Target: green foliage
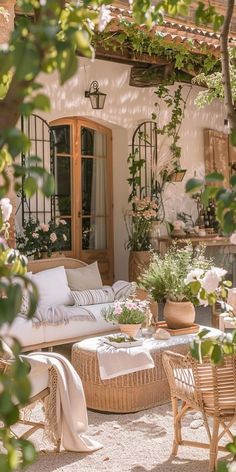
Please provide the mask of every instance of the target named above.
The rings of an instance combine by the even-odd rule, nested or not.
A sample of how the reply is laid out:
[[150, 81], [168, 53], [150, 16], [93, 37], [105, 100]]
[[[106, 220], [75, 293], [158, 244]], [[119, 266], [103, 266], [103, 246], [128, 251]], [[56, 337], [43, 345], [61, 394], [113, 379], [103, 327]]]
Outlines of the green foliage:
[[137, 28], [136, 25], [121, 18], [119, 26], [119, 31], [110, 33], [109, 27], [102, 33], [95, 33], [92, 42], [95, 48], [100, 47], [113, 50], [124, 50], [128, 49], [140, 54], [145, 53], [151, 56], [154, 55], [165, 58], [174, 64], [174, 70], [168, 82], [173, 83], [174, 80], [178, 80], [178, 72], [183, 69], [191, 74], [194, 70], [197, 74], [201, 72], [210, 73], [220, 70], [220, 61], [209, 51], [207, 51], [207, 46], [202, 45], [202, 54], [196, 54], [191, 48], [190, 44], [186, 45], [174, 43], [172, 40], [165, 38], [162, 33], [157, 31], [155, 34], [151, 34], [148, 27]]
[[166, 104], [167, 108], [171, 109], [171, 116], [168, 122], [162, 127], [157, 127], [157, 133], [161, 135], [165, 135], [169, 137], [171, 141], [169, 148], [170, 150], [172, 167], [169, 173], [166, 174], [164, 179], [169, 180], [171, 177], [171, 172], [177, 171], [181, 168], [180, 164], [181, 150], [181, 146], [179, 145], [180, 135], [180, 128], [183, 120], [189, 94], [191, 89], [189, 91], [186, 98], [183, 98], [182, 89], [183, 91], [183, 86], [179, 85], [172, 95], [168, 87], [160, 86], [156, 92], [155, 92], [159, 99]]
[[236, 177], [234, 174], [230, 180], [230, 184], [229, 189], [223, 186], [224, 175], [214, 172], [205, 177], [205, 179], [190, 179], [186, 185], [186, 192], [192, 195], [202, 189], [201, 198], [204, 205], [208, 205], [209, 199], [213, 198], [216, 205], [216, 217], [225, 235], [231, 235], [236, 229]]
[[200, 287], [191, 286], [187, 281], [187, 277], [191, 270], [196, 269], [201, 269], [205, 272], [210, 268], [212, 261], [204, 257], [205, 248], [201, 247], [193, 248], [189, 242], [184, 248], [180, 248], [174, 243], [162, 257], [160, 254], [153, 254], [153, 258], [147, 270], [143, 273], [139, 283], [140, 286], [149, 292], [154, 300], [159, 301], [168, 299], [172, 301], [191, 301], [195, 304], [201, 303], [197, 296]]
[[[90, 44], [93, 24], [99, 24], [99, 7], [103, 2], [99, 0], [95, 3], [90, 1], [79, 4], [73, 1], [67, 6], [58, 0], [48, 0], [44, 3], [37, 0], [17, 0], [17, 6], [21, 8], [23, 14], [16, 19], [16, 26], [11, 36], [8, 46], [0, 49], [0, 172], [1, 176], [0, 191], [0, 199], [6, 197], [11, 185], [9, 174], [13, 175], [13, 187], [18, 192], [23, 190], [28, 197], [32, 197], [39, 188], [46, 197], [54, 193], [54, 178], [41, 167], [39, 157], [29, 155], [30, 143], [24, 134], [15, 127], [20, 115], [29, 116], [34, 110], [50, 111], [50, 103], [48, 97], [38, 91], [43, 86], [36, 81], [40, 72], [49, 73], [58, 70], [61, 85], [76, 72], [78, 64], [77, 52], [92, 58], [93, 50]], [[30, 388], [25, 369], [19, 359], [20, 346], [17, 342], [14, 349], [15, 361], [5, 374], [0, 373], [3, 390], [0, 394], [0, 419], [3, 423], [0, 434], [5, 449], [0, 455], [0, 471], [7, 472], [25, 467], [35, 459], [34, 447], [27, 440], [19, 440], [12, 436], [9, 427], [19, 419], [19, 407], [27, 402], [30, 394]], [[29, 303], [28, 318], [34, 314], [37, 303], [37, 292], [35, 286], [25, 276], [27, 268], [27, 259], [18, 252], [8, 248], [3, 237], [0, 241], [0, 326], [5, 323], [10, 325], [20, 311], [23, 297], [28, 291]], [[7, 237], [9, 223], [4, 221], [2, 211], [0, 211], [0, 233]], [[15, 159], [21, 152], [27, 156], [25, 166], [19, 166]], [[56, 231], [55, 249], [59, 246], [59, 228], [49, 228]], [[48, 254], [52, 250], [51, 246], [47, 246]], [[33, 13], [34, 21], [28, 15]]]

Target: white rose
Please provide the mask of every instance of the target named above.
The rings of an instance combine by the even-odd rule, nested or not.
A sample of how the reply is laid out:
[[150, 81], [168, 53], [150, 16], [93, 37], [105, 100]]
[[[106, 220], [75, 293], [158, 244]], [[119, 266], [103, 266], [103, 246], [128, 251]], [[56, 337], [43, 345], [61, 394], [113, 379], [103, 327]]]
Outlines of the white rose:
[[228, 466], [228, 471], [231, 472], [236, 472], [236, 462], [233, 462], [229, 464], [228, 464], [227, 468]]
[[99, 32], [102, 32], [105, 28], [106, 26], [110, 21], [112, 17], [108, 8], [104, 5], [102, 5], [100, 9], [99, 16], [99, 21], [98, 28]]
[[208, 294], [211, 293], [215, 292], [218, 287], [220, 279], [217, 273], [214, 269], [212, 269], [208, 271], [202, 280], [202, 286]]
[[9, 198], [3, 198], [0, 200], [0, 204], [2, 213], [3, 221], [6, 222], [9, 220], [13, 208]]
[[235, 232], [231, 235], [230, 240], [231, 244], [236, 244], [236, 232]]
[[188, 274], [185, 280], [184, 281], [185, 284], [188, 285], [190, 283], [200, 279], [201, 277], [204, 273], [203, 269], [192, 269]]

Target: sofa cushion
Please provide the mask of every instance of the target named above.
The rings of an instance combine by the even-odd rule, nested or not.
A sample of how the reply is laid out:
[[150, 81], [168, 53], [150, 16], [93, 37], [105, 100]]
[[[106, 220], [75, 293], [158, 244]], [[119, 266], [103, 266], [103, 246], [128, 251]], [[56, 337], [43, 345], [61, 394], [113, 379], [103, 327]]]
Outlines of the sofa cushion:
[[68, 281], [68, 284], [71, 290], [79, 290], [102, 289], [103, 285], [102, 281], [97, 262], [91, 264], [80, 268], [72, 269], [66, 269], [66, 273]]
[[42, 271], [32, 275], [32, 280], [38, 288], [39, 296], [39, 305], [43, 306], [58, 305], [72, 305], [73, 301], [68, 284], [65, 269], [62, 265], [58, 267]]
[[92, 305], [104, 303], [109, 303], [114, 301], [114, 293], [112, 287], [108, 286], [103, 286], [103, 288], [101, 289], [82, 290], [76, 291], [72, 291], [71, 294], [74, 300], [75, 304], [75, 305], [80, 306]]

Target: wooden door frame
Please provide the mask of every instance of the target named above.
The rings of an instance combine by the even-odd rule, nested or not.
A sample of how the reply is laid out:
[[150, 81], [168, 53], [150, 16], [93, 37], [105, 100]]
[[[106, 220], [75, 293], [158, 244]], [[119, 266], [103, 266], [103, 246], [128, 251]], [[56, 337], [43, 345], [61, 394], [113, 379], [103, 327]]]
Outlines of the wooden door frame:
[[[107, 188], [109, 197], [107, 200], [108, 217], [106, 219], [107, 249], [103, 251], [109, 254], [110, 265], [109, 268], [109, 279], [114, 280], [114, 245], [113, 222], [113, 190], [112, 167], [112, 130], [107, 127], [87, 118], [78, 116], [72, 116], [70, 117], [64, 117], [54, 120], [49, 123], [50, 126], [69, 125], [71, 128], [70, 142], [71, 146], [71, 195], [74, 197], [78, 188], [81, 192], [81, 165], [82, 161], [81, 150], [81, 128], [83, 127], [92, 129], [106, 135], [107, 139]], [[71, 205], [71, 214], [72, 220], [71, 224], [72, 240], [72, 250], [64, 252], [67, 256], [83, 259], [83, 253], [80, 235], [82, 234], [82, 218], [78, 216], [82, 209], [81, 206], [82, 202], [80, 193], [79, 198], [72, 198]], [[89, 258], [90, 250], [84, 250]], [[95, 250], [91, 250], [91, 254], [97, 253]], [[102, 250], [96, 250], [100, 253], [102, 253]]]

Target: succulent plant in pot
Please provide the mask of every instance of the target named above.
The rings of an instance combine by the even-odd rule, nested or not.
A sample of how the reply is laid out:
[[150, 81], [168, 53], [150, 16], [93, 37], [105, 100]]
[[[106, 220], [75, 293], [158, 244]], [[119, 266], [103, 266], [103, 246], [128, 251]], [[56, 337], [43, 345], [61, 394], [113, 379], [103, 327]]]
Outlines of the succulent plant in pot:
[[140, 281], [140, 286], [149, 291], [153, 299], [157, 301], [165, 301], [164, 314], [168, 327], [174, 329], [191, 326], [195, 318], [195, 310], [194, 306], [199, 305], [205, 306], [214, 304], [218, 300], [225, 300], [227, 296], [227, 288], [232, 284], [228, 281], [225, 281], [226, 270], [213, 266], [213, 261], [205, 256], [205, 246], [201, 246], [193, 247], [191, 243], [187, 243], [184, 247], [180, 247], [175, 242], [163, 256], [159, 254], [153, 254], [153, 258], [148, 268], [144, 273]]

